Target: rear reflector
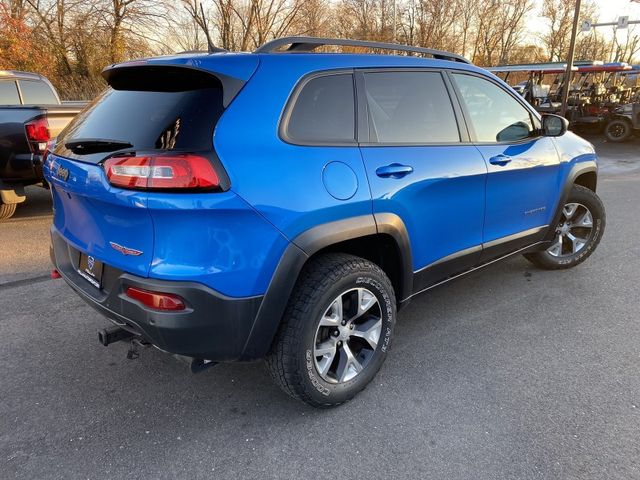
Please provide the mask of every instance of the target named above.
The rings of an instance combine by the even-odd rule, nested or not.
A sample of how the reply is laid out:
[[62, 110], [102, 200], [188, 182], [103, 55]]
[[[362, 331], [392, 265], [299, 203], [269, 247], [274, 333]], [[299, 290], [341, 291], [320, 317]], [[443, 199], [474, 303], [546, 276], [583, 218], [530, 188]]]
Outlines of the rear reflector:
[[50, 275], [51, 279], [60, 279], [61, 277], [61, 275], [57, 269], [52, 269]]
[[200, 189], [209, 190], [218, 188], [220, 184], [219, 177], [210, 161], [205, 157], [193, 154], [164, 154], [159, 155], [132, 157], [114, 157], [106, 160], [104, 165], [107, 177], [111, 184], [122, 188], [147, 190], [160, 189], [191, 189], [196, 190]]
[[131, 298], [140, 302], [144, 305], [150, 308], [165, 311], [177, 311], [186, 309], [183, 299], [176, 295], [145, 290], [132, 287], [128, 287], [126, 291], [126, 295]]
[[51, 139], [48, 124], [46, 117], [40, 117], [25, 124], [25, 130], [28, 141], [32, 151], [35, 153], [40, 154], [44, 152], [47, 142]]

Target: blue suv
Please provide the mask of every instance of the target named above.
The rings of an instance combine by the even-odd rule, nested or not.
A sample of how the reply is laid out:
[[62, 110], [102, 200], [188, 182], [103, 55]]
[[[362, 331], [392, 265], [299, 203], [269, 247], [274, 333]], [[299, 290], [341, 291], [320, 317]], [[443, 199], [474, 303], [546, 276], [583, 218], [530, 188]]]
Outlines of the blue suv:
[[[194, 371], [218, 362], [266, 360], [276, 381], [290, 395], [317, 407], [335, 406], [350, 399], [373, 379], [389, 351], [397, 312], [418, 294], [495, 261], [520, 253], [542, 269], [570, 268], [585, 260], [598, 245], [605, 227], [605, 209], [596, 194], [597, 168], [594, 146], [569, 132], [564, 118], [538, 114], [503, 81], [454, 54], [424, 48], [348, 40], [290, 37], [268, 42], [253, 53], [189, 53], [111, 65], [102, 73], [110, 87], [84, 110], [50, 147], [44, 166], [53, 197], [52, 260], [57, 271], [80, 296], [115, 325], [99, 333], [103, 345], [127, 339], [191, 359]], [[355, 51], [366, 49], [404, 51], [411, 55], [325, 52], [345, 45]]]

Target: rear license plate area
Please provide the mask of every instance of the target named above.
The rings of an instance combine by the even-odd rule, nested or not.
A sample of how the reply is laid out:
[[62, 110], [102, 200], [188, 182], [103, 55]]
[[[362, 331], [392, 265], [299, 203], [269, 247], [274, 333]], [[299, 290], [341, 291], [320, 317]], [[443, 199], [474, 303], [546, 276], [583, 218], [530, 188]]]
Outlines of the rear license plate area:
[[81, 253], [80, 252], [79, 265], [77, 271], [81, 276], [97, 289], [101, 289], [102, 285], [102, 278], [104, 267], [104, 263], [91, 256]]

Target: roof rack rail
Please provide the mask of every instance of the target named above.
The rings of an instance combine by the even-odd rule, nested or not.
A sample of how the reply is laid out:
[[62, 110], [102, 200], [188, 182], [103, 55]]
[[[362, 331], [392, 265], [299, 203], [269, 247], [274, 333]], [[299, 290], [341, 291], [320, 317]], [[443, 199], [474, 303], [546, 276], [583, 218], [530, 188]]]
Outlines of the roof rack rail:
[[420, 47], [391, 43], [371, 41], [328, 38], [296, 36], [290, 36], [276, 39], [265, 43], [255, 50], [254, 53], [273, 53], [281, 47], [288, 45], [290, 46], [281, 53], [310, 52], [319, 47], [324, 46], [344, 46], [361, 47], [394, 51], [399, 51], [417, 53], [429, 55], [436, 59], [461, 62], [470, 64], [471, 62], [463, 56], [444, 51]]

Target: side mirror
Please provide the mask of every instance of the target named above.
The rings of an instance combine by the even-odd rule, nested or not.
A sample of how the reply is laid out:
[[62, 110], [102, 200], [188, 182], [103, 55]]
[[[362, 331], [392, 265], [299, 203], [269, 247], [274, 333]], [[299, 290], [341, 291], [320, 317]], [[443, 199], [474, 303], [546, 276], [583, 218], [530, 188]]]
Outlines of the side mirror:
[[542, 118], [542, 128], [544, 136], [553, 137], [558, 137], [563, 135], [567, 132], [569, 124], [568, 120], [562, 116], [551, 114], [544, 114]]

